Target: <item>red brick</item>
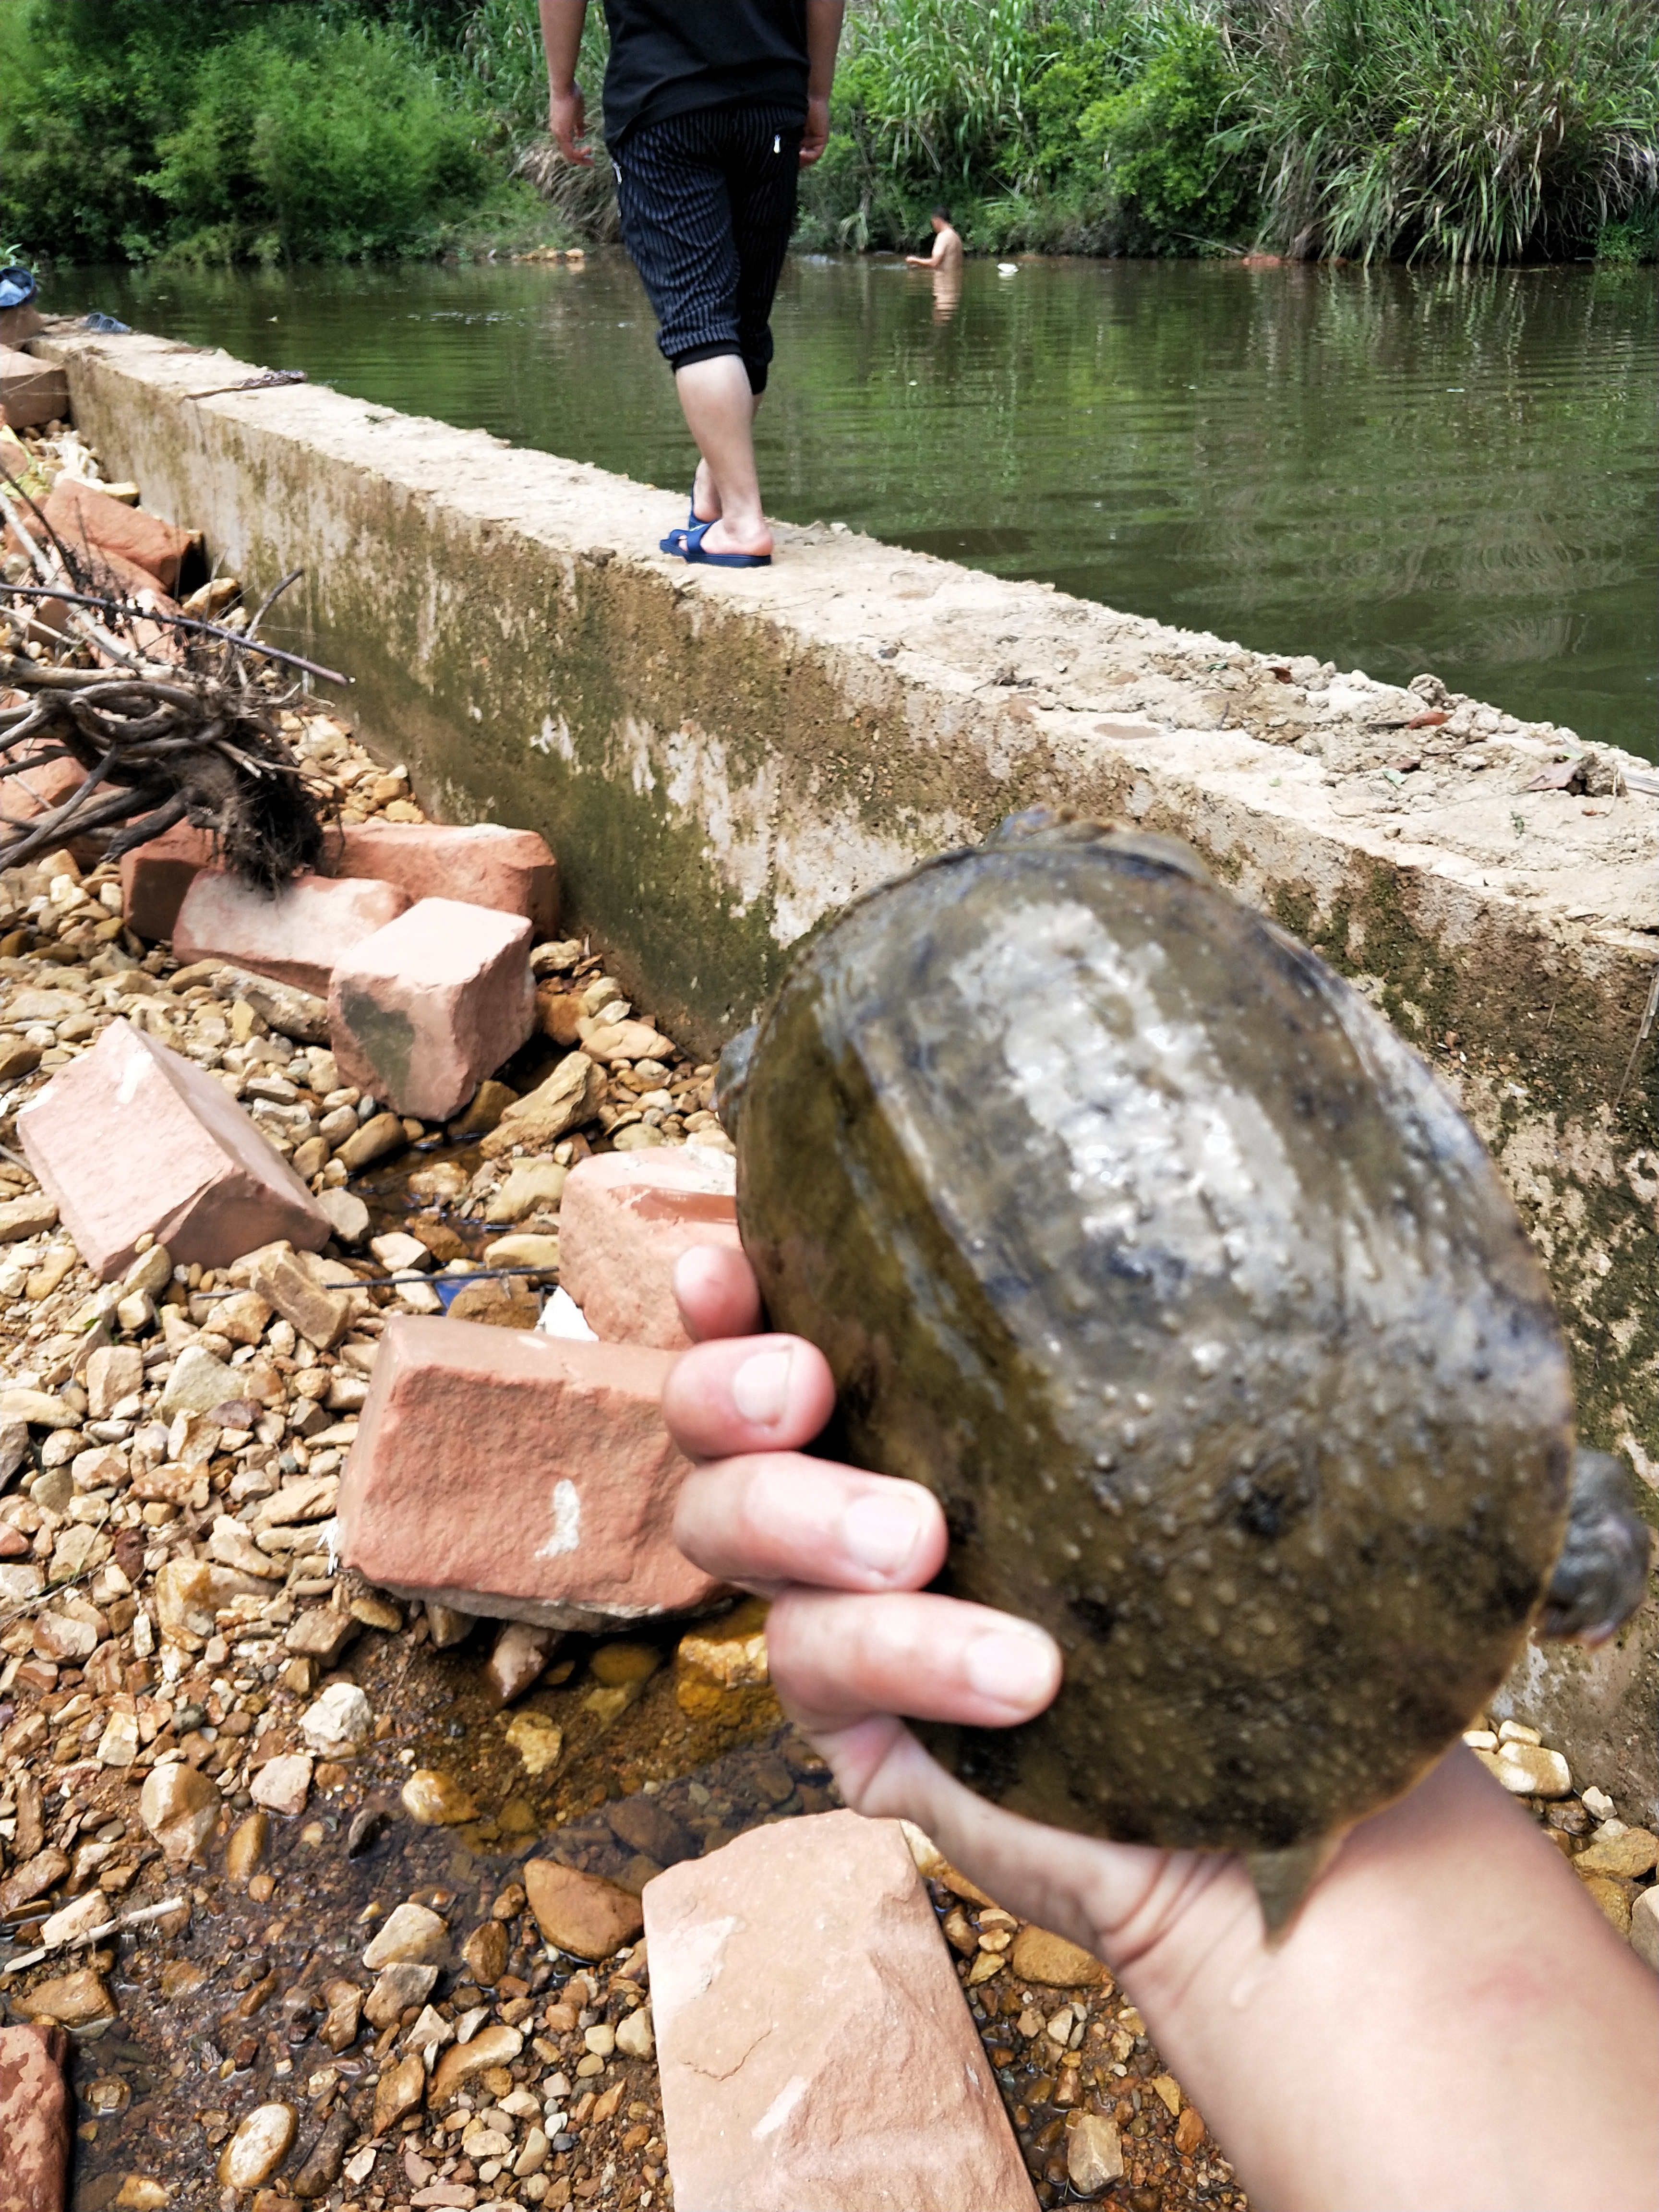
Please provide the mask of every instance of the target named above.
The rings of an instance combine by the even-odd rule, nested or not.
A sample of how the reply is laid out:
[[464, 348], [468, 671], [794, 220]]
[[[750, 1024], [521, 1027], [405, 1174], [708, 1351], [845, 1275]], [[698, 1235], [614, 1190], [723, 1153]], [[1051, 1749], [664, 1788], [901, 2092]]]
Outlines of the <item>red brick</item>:
[[534, 832], [490, 823], [468, 825], [401, 824], [373, 821], [344, 826], [330, 841], [325, 865], [331, 876], [372, 878], [396, 884], [413, 901], [441, 896], [522, 916], [542, 936], [553, 934], [558, 921], [559, 895], [556, 860], [543, 838]]
[[73, 553], [88, 549], [94, 554], [108, 554], [143, 572], [170, 593], [177, 584], [181, 562], [198, 534], [122, 502], [97, 487], [64, 477], [54, 487], [44, 505], [45, 518]]
[[279, 1238], [311, 1250], [321, 1248], [331, 1234], [329, 1222], [310, 1193], [215, 1077], [119, 1018], [108, 1026], [94, 1048], [62, 1070], [17, 1115], [18, 1139], [45, 1191], [53, 1199], [82, 1259], [105, 1280], [125, 1270], [141, 1234], [150, 1232], [179, 1264], [216, 1267]]
[[755, 1828], [700, 1861], [684, 1863], [647, 1883], [642, 1898], [668, 2160], [678, 2212], [1035, 2212], [1033, 2189], [926, 1891], [897, 1822], [839, 1811]]
[[120, 880], [126, 924], [139, 937], [153, 943], [171, 940], [180, 907], [198, 873], [214, 866], [214, 841], [208, 832], [180, 823], [125, 854], [120, 859]]
[[560, 1209], [561, 1282], [601, 1340], [683, 1351], [690, 1342], [681, 1324], [672, 1288], [672, 1269], [683, 1252], [698, 1245], [739, 1246], [735, 1209], [735, 1164], [731, 1156], [708, 1147], [664, 1148], [599, 1155], [579, 1162], [564, 1184]]
[[395, 919], [410, 904], [406, 895], [392, 884], [302, 875], [273, 897], [218, 870], [203, 870], [191, 884], [179, 911], [173, 933], [173, 952], [182, 964], [210, 957], [225, 960], [325, 997], [335, 963], [360, 942]]
[[48, 809], [62, 804], [83, 782], [88, 771], [72, 759], [60, 758], [30, 766], [29, 753], [48, 749], [46, 740], [26, 749], [14, 771], [0, 778], [0, 819], [9, 824], [31, 823]]
[[387, 1323], [337, 1501], [343, 1558], [378, 1588], [460, 1611], [575, 1629], [699, 1607], [719, 1595], [720, 1586], [678, 1553], [671, 1533], [675, 1501], [689, 1467], [665, 1432], [659, 1401], [672, 1356], [652, 1350], [556, 1340], [535, 1331], [493, 1328], [449, 1319], [397, 1317]]
[[67, 418], [69, 412], [68, 385], [64, 371], [52, 363], [37, 359], [6, 345], [0, 345], [0, 418], [15, 430], [38, 426], [55, 418]]
[[526, 1040], [534, 1027], [533, 984], [528, 962], [532, 931], [528, 920], [448, 898], [425, 898], [345, 953], [335, 969], [329, 997], [330, 1039], [343, 1078], [405, 1114], [442, 1121], [458, 1113], [478, 1086]]
[[0, 2027], [0, 2212], [62, 2212], [65, 2204], [71, 2121], [70, 2102], [64, 2072], [70, 2039], [61, 2027], [32, 2025]]

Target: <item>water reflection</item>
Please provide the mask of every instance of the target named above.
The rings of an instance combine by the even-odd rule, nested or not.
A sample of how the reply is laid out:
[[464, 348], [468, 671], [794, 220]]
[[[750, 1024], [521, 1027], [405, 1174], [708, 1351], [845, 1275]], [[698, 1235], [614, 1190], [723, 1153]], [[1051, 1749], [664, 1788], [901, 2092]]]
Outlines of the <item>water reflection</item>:
[[[842, 520], [887, 538], [1285, 654], [1307, 652], [1397, 680], [1431, 668], [1458, 688], [1653, 755], [1658, 623], [1651, 518], [1659, 447], [1650, 404], [1659, 319], [1650, 275], [1570, 268], [1464, 273], [1243, 267], [1236, 263], [1024, 263], [1012, 279], [972, 262], [957, 283], [884, 258], [800, 258], [787, 269], [775, 318], [779, 353], [757, 436], [769, 506], [785, 518]], [[672, 485], [689, 480], [690, 449], [635, 276], [623, 256], [605, 252], [585, 264], [179, 275], [65, 271], [54, 304], [106, 307], [131, 321], [327, 380], [350, 392]]]

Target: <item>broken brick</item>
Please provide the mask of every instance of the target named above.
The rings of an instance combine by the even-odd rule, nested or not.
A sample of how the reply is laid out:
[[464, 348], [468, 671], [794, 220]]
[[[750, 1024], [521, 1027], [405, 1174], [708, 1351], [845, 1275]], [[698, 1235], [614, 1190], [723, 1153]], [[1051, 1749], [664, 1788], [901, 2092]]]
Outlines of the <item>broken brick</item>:
[[119, 866], [124, 912], [128, 927], [145, 941], [160, 942], [172, 939], [180, 907], [198, 873], [215, 864], [214, 841], [208, 832], [179, 823], [122, 856]]
[[65, 371], [53, 364], [36, 359], [9, 346], [0, 344], [0, 419], [14, 430], [34, 427], [56, 418], [67, 418], [70, 411]]
[[62, 2212], [65, 2204], [72, 2117], [71, 2100], [64, 2073], [70, 2039], [61, 2026], [38, 2024], [0, 2027], [0, 2146], [3, 2146], [4, 2170], [0, 2175], [0, 2206], [3, 2212]]
[[740, 1249], [735, 1209], [735, 1163], [732, 1156], [705, 1147], [666, 1148], [592, 1156], [574, 1166], [562, 1192], [560, 1215], [560, 1281], [599, 1339], [609, 1343], [637, 1343], [678, 1352], [691, 1342], [680, 1321], [672, 1288], [673, 1268], [683, 1252], [702, 1244]]
[[386, 1325], [338, 1498], [342, 1558], [380, 1589], [465, 1612], [575, 1629], [694, 1609], [712, 1601], [722, 1587], [680, 1554], [672, 1540], [675, 1502], [689, 1468], [665, 1428], [659, 1401], [672, 1356], [653, 1349], [559, 1340], [530, 1330], [486, 1328], [452, 1319], [397, 1317]]
[[404, 1114], [431, 1121], [445, 1121], [459, 1111], [479, 1086], [531, 1035], [535, 1018], [529, 963], [531, 923], [486, 907], [427, 897], [342, 955], [334, 973], [329, 1002], [331, 1043], [343, 1079]]
[[194, 878], [179, 911], [173, 932], [173, 951], [182, 964], [210, 958], [229, 961], [316, 994], [326, 996], [333, 967], [351, 948], [395, 919], [410, 902], [395, 886], [368, 881], [299, 876], [278, 894], [269, 894], [220, 871], [204, 869]]
[[1033, 2187], [927, 1895], [898, 1822], [838, 1811], [755, 1828], [702, 1860], [682, 1863], [646, 1885], [643, 1903], [669, 2167], [680, 2212], [720, 2212], [732, 2206], [811, 2206], [835, 2212], [903, 2206], [907, 2212], [1035, 2212]]
[[143, 573], [146, 580], [171, 593], [176, 586], [183, 559], [197, 541], [198, 534], [125, 504], [96, 485], [62, 476], [43, 506], [46, 520], [72, 550], [115, 556], [118, 562]]
[[281, 1238], [313, 1250], [327, 1242], [331, 1225], [311, 1194], [215, 1077], [152, 1037], [117, 1018], [91, 1050], [58, 1073], [16, 1115], [19, 1141], [44, 1190], [52, 1198], [82, 1260], [105, 1281], [125, 1271], [135, 1256], [137, 1240], [148, 1231], [178, 1264], [217, 1267], [254, 1248]]
[[397, 885], [414, 902], [441, 896], [523, 917], [538, 935], [550, 935], [557, 924], [559, 901], [556, 863], [544, 840], [535, 832], [489, 823], [467, 825], [405, 824], [374, 821], [343, 826], [337, 841], [331, 837], [324, 864], [329, 875], [374, 879]]

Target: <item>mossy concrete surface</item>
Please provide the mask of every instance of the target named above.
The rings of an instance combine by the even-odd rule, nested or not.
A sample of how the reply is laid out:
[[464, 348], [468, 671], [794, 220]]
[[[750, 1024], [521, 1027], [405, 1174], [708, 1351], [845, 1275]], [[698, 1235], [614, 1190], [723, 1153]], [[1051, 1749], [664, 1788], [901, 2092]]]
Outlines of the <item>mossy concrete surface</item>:
[[[435, 814], [538, 829], [558, 853], [569, 926], [602, 937], [636, 1000], [693, 1044], [711, 1051], [766, 998], [794, 944], [857, 892], [933, 850], [981, 836], [1010, 809], [1056, 802], [1188, 839], [1238, 895], [1279, 918], [1364, 990], [1453, 1085], [1495, 1153], [1545, 1257], [1573, 1347], [1583, 1434], [1632, 1462], [1659, 1520], [1659, 1123], [1653, 1095], [1659, 1036], [1638, 1042], [1659, 963], [1659, 804], [1644, 764], [1424, 684], [1407, 691], [1304, 659], [1285, 660], [829, 529], [783, 527], [769, 571], [694, 569], [655, 550], [684, 512], [684, 496], [306, 386], [195, 397], [258, 372], [226, 356], [143, 336], [95, 337], [60, 328], [33, 344], [67, 368], [77, 424], [113, 474], [138, 480], [147, 507], [204, 530], [210, 557], [258, 588], [303, 563], [272, 631], [356, 678], [346, 702], [376, 750], [407, 763]], [[1529, 1661], [1528, 1709], [1547, 1729], [1601, 1701], [1607, 1724], [1583, 1771], [1650, 1818], [1659, 1813], [1652, 1608], [1641, 1650]]]

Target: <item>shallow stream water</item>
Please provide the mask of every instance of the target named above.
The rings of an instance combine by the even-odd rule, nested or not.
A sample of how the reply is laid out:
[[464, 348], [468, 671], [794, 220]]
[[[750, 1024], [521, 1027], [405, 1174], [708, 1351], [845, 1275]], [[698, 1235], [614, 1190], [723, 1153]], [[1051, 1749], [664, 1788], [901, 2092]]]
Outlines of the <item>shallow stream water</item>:
[[[1426, 670], [1513, 713], [1659, 756], [1659, 552], [1652, 526], [1659, 445], [1651, 397], [1659, 351], [1659, 304], [1650, 271], [1568, 267], [1460, 273], [1337, 268], [1246, 270], [1235, 262], [1026, 261], [1011, 276], [976, 261], [954, 295], [890, 257], [792, 260], [774, 317], [779, 352], [758, 434], [768, 504], [789, 520], [839, 520], [884, 538], [1283, 654], [1309, 653], [1395, 681]], [[582, 269], [538, 264], [214, 273], [64, 270], [49, 288], [52, 308], [103, 307], [138, 325], [308, 374], [351, 393], [672, 486], [689, 480], [692, 455], [641, 287], [623, 256], [594, 253]]]

